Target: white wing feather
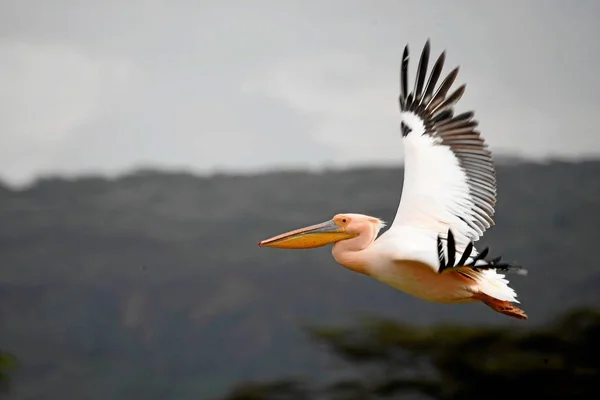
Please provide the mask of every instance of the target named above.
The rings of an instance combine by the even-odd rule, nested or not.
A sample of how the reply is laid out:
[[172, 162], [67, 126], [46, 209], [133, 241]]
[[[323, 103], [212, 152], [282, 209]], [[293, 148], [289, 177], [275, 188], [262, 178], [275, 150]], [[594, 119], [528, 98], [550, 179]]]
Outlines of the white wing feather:
[[439, 88], [435, 88], [445, 57], [443, 52], [433, 67], [429, 80], [425, 86], [429, 53], [429, 42], [427, 42], [420, 59], [414, 91], [407, 94], [408, 47], [405, 48], [402, 69], [400, 102], [403, 139], [405, 156], [404, 181], [401, 200], [391, 230], [403, 231], [408, 227], [427, 232], [434, 238], [439, 234], [445, 237], [449, 227], [454, 234], [459, 252], [471, 241], [476, 241], [493, 223], [494, 208], [496, 200], [496, 180], [491, 155], [480, 133], [475, 130], [477, 122], [473, 120], [473, 112], [468, 112], [455, 116], [453, 107], [463, 94], [464, 85], [446, 97], [458, 71], [457, 67], [444, 79]]

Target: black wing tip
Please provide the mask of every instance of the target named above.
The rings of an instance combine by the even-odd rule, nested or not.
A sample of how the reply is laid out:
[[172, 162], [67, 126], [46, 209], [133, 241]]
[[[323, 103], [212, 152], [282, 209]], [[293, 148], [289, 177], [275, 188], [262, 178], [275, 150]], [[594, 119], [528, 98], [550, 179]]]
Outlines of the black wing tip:
[[[520, 275], [528, 275], [528, 270], [517, 264], [505, 262], [501, 263], [502, 256], [498, 256], [492, 259], [486, 258], [489, 252], [489, 247], [484, 248], [481, 252], [474, 256], [470, 262], [466, 263], [467, 259], [471, 256], [474, 249], [474, 242], [470, 241], [464, 251], [460, 259], [455, 263], [455, 253], [456, 253], [454, 236], [450, 228], [448, 229], [447, 236], [446, 254], [444, 254], [443, 244], [441, 235], [438, 234], [437, 243], [440, 266], [438, 272], [441, 273], [445, 270], [453, 268], [464, 267], [468, 267], [478, 272], [491, 269], [503, 272], [515, 272]], [[479, 261], [483, 261], [487, 264], [479, 265], [474, 265]]]
[[[444, 103], [446, 97], [460, 70], [460, 66], [457, 66], [448, 73], [436, 91], [436, 87], [444, 65], [446, 57], [446, 50], [442, 50], [430, 72], [428, 66], [430, 55], [431, 41], [428, 37], [424, 44], [418, 63], [417, 74], [414, 80], [414, 87], [412, 92], [408, 92], [408, 67], [410, 59], [409, 54], [409, 44], [407, 43], [404, 48], [401, 66], [401, 92], [399, 98], [400, 110], [404, 112], [411, 111], [420, 117], [426, 125], [431, 125], [431, 119], [434, 114], [443, 111], [440, 107], [452, 109], [452, 106], [460, 99], [466, 88], [465, 84], [458, 89], [460, 94], [456, 100], [449, 103]], [[456, 90], [453, 95], [457, 94]], [[443, 121], [435, 121], [438, 123]]]

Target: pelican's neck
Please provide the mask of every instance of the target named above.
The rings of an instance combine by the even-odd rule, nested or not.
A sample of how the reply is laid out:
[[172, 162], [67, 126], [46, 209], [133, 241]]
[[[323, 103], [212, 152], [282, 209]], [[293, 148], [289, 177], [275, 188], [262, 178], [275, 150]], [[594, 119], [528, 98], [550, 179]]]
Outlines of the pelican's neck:
[[366, 275], [370, 275], [369, 271], [370, 267], [366, 253], [366, 250], [372, 242], [370, 239], [366, 244], [364, 238], [358, 237], [338, 242], [333, 245], [332, 254], [335, 260], [341, 265], [353, 271]]
[[370, 223], [364, 224], [359, 228], [355, 227], [355, 232], [360, 232], [357, 236], [350, 239], [343, 240], [335, 243], [332, 252], [333, 256], [338, 263], [347, 268], [356, 272], [371, 276], [371, 271], [374, 253], [369, 251], [375, 240], [380, 230], [384, 225], [383, 221], [374, 217], [362, 216], [363, 220], [367, 219]]

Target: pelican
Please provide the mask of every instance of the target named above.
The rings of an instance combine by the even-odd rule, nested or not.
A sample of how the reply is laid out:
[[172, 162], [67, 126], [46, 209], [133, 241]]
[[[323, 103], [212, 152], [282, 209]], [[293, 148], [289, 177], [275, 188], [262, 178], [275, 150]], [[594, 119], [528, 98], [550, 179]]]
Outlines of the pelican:
[[454, 109], [465, 91], [465, 84], [448, 94], [458, 74], [459, 67], [454, 68], [437, 86], [445, 61], [445, 51], [440, 54], [427, 77], [431, 41], [427, 40], [420, 56], [413, 90], [409, 93], [408, 84], [409, 46], [405, 45], [400, 70], [400, 128], [404, 150], [404, 180], [401, 197], [394, 220], [387, 231], [379, 235], [385, 224], [380, 218], [354, 213], [336, 214], [331, 220], [278, 235], [260, 242], [258, 246], [285, 249], [310, 249], [332, 244], [332, 254], [337, 263], [348, 269], [371, 277], [398, 290], [425, 300], [441, 303], [481, 302], [497, 312], [519, 319], [527, 319], [526, 313], [514, 304], [519, 302], [505, 275], [509, 271], [525, 271], [519, 266], [499, 262], [501, 258], [487, 259], [488, 249], [478, 252], [473, 245], [494, 222], [497, 188], [495, 167], [487, 144], [477, 128], [478, 124], [472, 110], [455, 115]]

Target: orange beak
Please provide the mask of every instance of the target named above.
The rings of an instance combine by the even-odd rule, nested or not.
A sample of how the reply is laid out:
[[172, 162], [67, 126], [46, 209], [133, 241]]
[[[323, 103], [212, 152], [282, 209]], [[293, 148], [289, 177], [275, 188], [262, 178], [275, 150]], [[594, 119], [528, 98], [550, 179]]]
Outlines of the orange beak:
[[264, 240], [259, 243], [259, 247], [268, 247], [288, 249], [307, 249], [321, 247], [334, 242], [351, 238], [356, 236], [345, 231], [345, 229], [339, 226], [332, 220], [323, 223], [295, 230]]

